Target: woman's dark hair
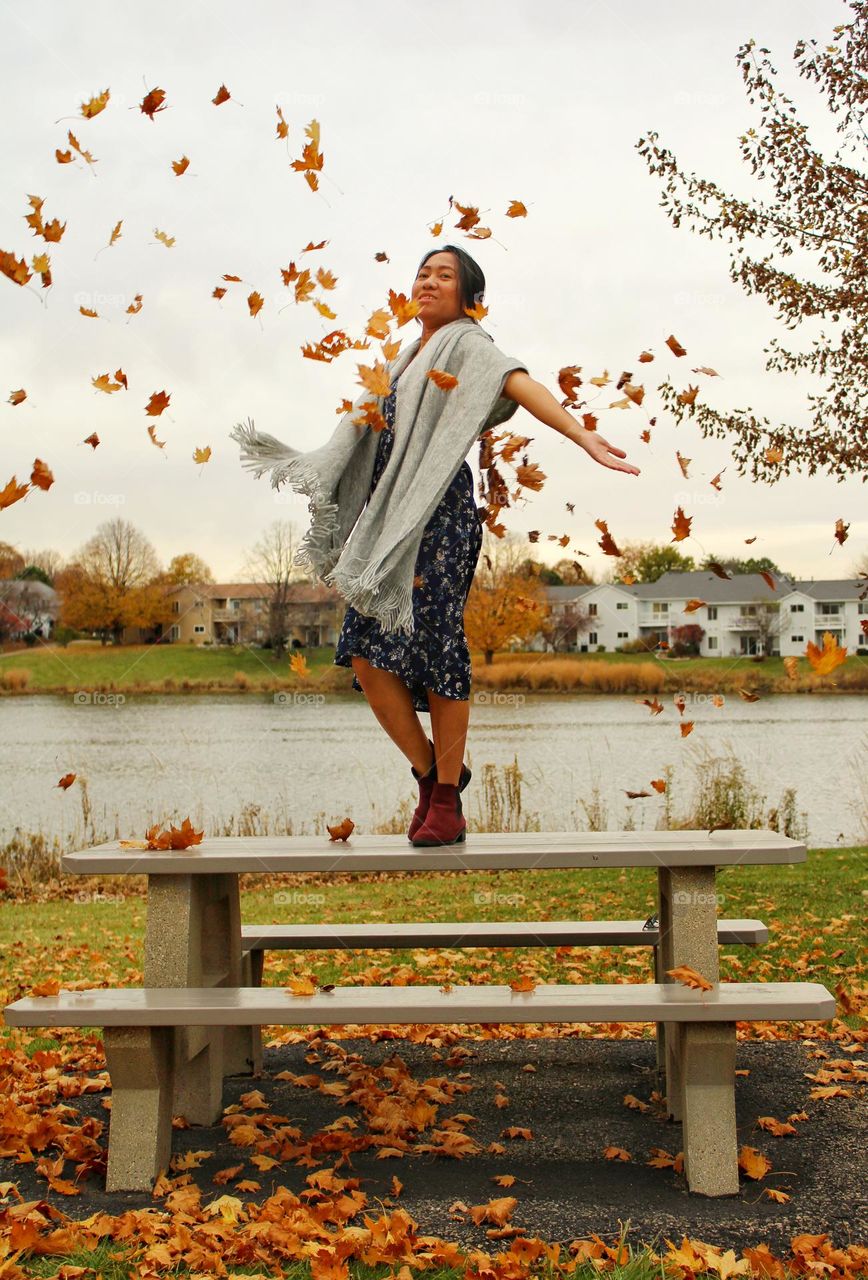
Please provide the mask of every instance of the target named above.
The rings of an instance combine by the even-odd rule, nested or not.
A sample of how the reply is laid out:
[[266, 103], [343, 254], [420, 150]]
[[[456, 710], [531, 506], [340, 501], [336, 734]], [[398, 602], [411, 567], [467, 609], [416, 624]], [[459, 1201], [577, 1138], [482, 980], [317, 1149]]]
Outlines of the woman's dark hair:
[[427, 251], [417, 268], [417, 273], [428, 259], [433, 255], [440, 252], [450, 252], [456, 256], [458, 264], [459, 288], [460, 301], [462, 308], [471, 308], [483, 299], [485, 288], [485, 279], [483, 271], [476, 261], [461, 247], [449, 243]]

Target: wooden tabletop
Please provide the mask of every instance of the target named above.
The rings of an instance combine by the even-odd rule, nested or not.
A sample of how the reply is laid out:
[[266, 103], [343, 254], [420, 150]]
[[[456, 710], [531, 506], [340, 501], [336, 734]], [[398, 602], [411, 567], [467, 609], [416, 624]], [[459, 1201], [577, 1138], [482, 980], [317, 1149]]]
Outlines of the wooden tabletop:
[[404, 835], [353, 835], [346, 841], [332, 842], [327, 835], [238, 837], [210, 837], [184, 851], [122, 849], [118, 840], [62, 855], [61, 866], [67, 872], [86, 874], [174, 874], [307, 872], [317, 873], [344, 872], [633, 867], [679, 868], [804, 862], [806, 858], [806, 844], [769, 829], [722, 829], [709, 833], [705, 831], [470, 833], [463, 844], [424, 848], [412, 846]]

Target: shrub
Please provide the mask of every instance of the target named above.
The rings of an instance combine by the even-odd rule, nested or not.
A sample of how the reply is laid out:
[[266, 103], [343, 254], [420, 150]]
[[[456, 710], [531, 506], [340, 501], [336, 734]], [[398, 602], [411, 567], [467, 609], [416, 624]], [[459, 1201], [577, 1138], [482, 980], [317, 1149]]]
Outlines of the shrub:
[[10, 690], [20, 690], [26, 688], [30, 681], [32, 673], [29, 669], [23, 668], [10, 668], [0, 674], [0, 687]]

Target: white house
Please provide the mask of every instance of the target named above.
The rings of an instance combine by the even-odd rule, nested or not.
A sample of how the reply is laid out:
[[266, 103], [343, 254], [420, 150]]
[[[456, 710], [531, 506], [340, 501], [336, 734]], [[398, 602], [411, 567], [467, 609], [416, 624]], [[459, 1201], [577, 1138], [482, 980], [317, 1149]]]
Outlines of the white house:
[[[726, 581], [708, 570], [684, 572], [668, 571], [654, 583], [626, 585], [618, 584], [551, 586], [545, 591], [555, 617], [573, 607], [589, 617], [590, 627], [579, 634], [573, 647], [580, 652], [597, 652], [600, 646], [611, 652], [640, 637], [672, 644], [674, 628], [697, 623], [703, 630], [699, 652], [704, 656], [740, 656], [763, 652], [783, 656], [804, 654], [808, 639], [820, 645], [825, 631], [830, 631], [849, 652], [868, 655], [868, 598], [859, 600], [865, 586], [857, 580], [792, 580], [777, 577], [774, 591], [760, 574], [736, 574]], [[686, 606], [692, 600], [702, 600], [702, 605], [687, 613]], [[543, 637], [537, 637], [530, 648], [544, 649]]]

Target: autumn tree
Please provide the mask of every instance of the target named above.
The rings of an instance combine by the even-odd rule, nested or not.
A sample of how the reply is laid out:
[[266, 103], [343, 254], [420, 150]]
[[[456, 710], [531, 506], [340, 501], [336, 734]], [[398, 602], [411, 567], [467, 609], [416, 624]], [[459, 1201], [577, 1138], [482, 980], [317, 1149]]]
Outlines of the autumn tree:
[[58, 574], [55, 584], [60, 596], [60, 623], [77, 629], [96, 632], [104, 645], [111, 638], [114, 644], [121, 643], [124, 627], [148, 628], [171, 620], [170, 604], [161, 578], [159, 561], [152, 545], [146, 537], [129, 522], [118, 517], [99, 526], [95, 534], [67, 567]]
[[269, 613], [268, 624], [272, 652], [275, 659], [280, 659], [286, 651], [290, 626], [291, 584], [307, 580], [307, 574], [292, 562], [299, 546], [299, 540], [295, 523], [288, 521], [274, 521], [248, 554], [245, 561], [245, 571], [253, 582], [263, 583], [267, 587]]
[[0, 541], [0, 579], [14, 578], [26, 566], [26, 561], [22, 554], [13, 545]]
[[626, 541], [619, 544], [622, 552], [615, 565], [606, 571], [605, 582], [615, 583], [631, 577], [638, 583], [653, 583], [668, 571], [684, 572], [694, 570], [696, 566], [692, 556], [681, 552], [672, 544], [658, 544], [652, 541]]
[[[868, 477], [868, 353], [866, 275], [868, 268], [868, 175], [865, 170], [868, 135], [863, 125], [868, 55], [868, 0], [854, 0], [852, 21], [837, 26], [828, 45], [799, 39], [792, 54], [800, 75], [818, 85], [843, 141], [830, 159], [814, 147], [791, 99], [778, 86], [767, 48], [756, 50], [754, 38], [741, 45], [736, 55], [751, 103], [759, 102], [760, 123], [738, 139], [743, 159], [760, 182], [770, 181], [775, 191], [769, 201], [737, 199], [714, 182], [681, 170], [673, 153], [659, 145], [656, 131], [638, 140], [637, 148], [651, 172], [666, 184], [660, 201], [675, 228], [684, 221], [697, 234], [740, 242], [730, 253], [730, 278], [748, 293], [763, 296], [789, 330], [816, 316], [843, 326], [837, 336], [828, 336], [823, 328], [808, 352], [791, 351], [772, 338], [765, 370], [791, 374], [804, 369], [824, 380], [824, 388], [808, 396], [801, 423], [772, 423], [747, 409], [717, 410], [699, 400], [678, 399], [683, 390], [667, 380], [657, 389], [678, 423], [686, 415], [695, 419], [704, 437], [729, 438], [737, 471], [768, 482], [806, 467], [810, 476], [822, 469], [841, 480], [856, 473]], [[813, 259], [812, 270], [798, 273], [782, 263], [798, 249]], [[758, 242], [755, 253], [748, 253], [742, 243], [748, 235]], [[844, 161], [845, 147], [854, 162]]]
[[63, 566], [65, 558], [62, 553], [52, 548], [35, 550], [26, 548], [22, 553], [26, 567], [22, 572], [34, 568], [40, 571], [41, 579], [49, 585], [53, 585], [56, 576]]
[[563, 585], [587, 584], [592, 586], [595, 582], [594, 575], [578, 560], [566, 558], [559, 561], [554, 565], [554, 570], [560, 577]]
[[196, 553], [189, 552], [176, 555], [171, 560], [163, 576], [165, 581], [175, 587], [203, 583], [214, 583], [214, 578], [210, 568]]
[[515, 533], [508, 533], [499, 538], [486, 532], [479, 560], [464, 612], [465, 631], [469, 647], [483, 652], [486, 665], [492, 663], [494, 653], [510, 642], [532, 639], [549, 616], [550, 610], [547, 602], [545, 585], [535, 573], [528, 574], [524, 564], [525, 539]]

